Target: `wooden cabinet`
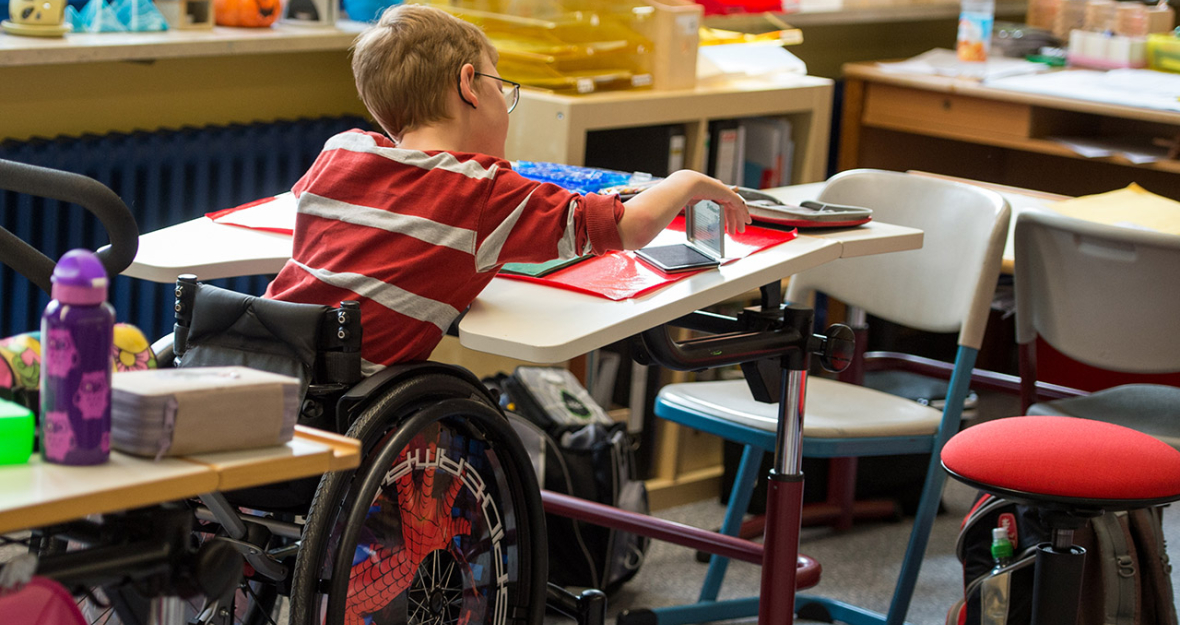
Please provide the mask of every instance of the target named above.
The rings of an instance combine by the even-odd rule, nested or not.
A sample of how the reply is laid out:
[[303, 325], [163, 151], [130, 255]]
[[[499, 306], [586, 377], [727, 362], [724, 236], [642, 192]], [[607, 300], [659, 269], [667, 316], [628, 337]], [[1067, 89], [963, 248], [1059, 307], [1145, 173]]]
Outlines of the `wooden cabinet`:
[[1156, 193], [1180, 198], [1180, 161], [1165, 159], [1150, 163], [1135, 163], [1121, 156], [1086, 158], [1051, 138], [1056, 137], [1080, 137], [1109, 140], [1131, 137], [1176, 140], [1180, 135], [1180, 113], [995, 89], [973, 81], [940, 77], [886, 73], [871, 64], [846, 64], [846, 85], [838, 159], [840, 170], [861, 167], [875, 167], [897, 170], [915, 169], [1073, 196], [1113, 190], [1136, 181]]

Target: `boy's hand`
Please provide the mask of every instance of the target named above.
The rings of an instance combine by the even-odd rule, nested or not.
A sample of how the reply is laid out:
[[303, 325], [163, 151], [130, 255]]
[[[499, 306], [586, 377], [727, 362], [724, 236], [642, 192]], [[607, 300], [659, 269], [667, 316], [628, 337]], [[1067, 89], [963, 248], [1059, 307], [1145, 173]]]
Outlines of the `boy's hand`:
[[715, 179], [706, 176], [702, 176], [706, 189], [706, 193], [692, 198], [690, 204], [703, 200], [711, 200], [717, 203], [722, 207], [725, 217], [725, 230], [731, 234], [744, 232], [746, 225], [752, 222], [745, 200], [736, 192], [737, 188], [728, 186]]
[[742, 232], [751, 220], [745, 201], [730, 187], [713, 178], [695, 171], [679, 170], [625, 202], [626, 210], [618, 225], [624, 249], [638, 249], [648, 244], [687, 205], [703, 200], [710, 200], [719, 204], [724, 210], [726, 231], [732, 234]]

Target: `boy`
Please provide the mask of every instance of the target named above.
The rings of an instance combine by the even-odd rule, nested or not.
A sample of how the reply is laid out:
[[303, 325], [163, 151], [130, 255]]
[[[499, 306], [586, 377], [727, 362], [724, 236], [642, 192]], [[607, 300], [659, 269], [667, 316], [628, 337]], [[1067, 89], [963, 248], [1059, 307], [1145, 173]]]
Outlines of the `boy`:
[[581, 195], [523, 178], [504, 159], [510, 108], [519, 96], [518, 88], [500, 79], [496, 67], [498, 55], [481, 29], [438, 9], [419, 5], [399, 5], [386, 10], [378, 22], [356, 38], [352, 64], [360, 99], [389, 136], [354, 130], [331, 137], [318, 159], [293, 189], [299, 200], [293, 256], [268, 288], [267, 298], [332, 305], [347, 299], [361, 302], [366, 374], [386, 365], [427, 358], [450, 325], [507, 262], [539, 262], [616, 249], [639, 249], [652, 240], [685, 205], [704, 198], [723, 206], [728, 232], [742, 231], [750, 219], [742, 198], [717, 180], [692, 171], [679, 171], [624, 204], [615, 196]]

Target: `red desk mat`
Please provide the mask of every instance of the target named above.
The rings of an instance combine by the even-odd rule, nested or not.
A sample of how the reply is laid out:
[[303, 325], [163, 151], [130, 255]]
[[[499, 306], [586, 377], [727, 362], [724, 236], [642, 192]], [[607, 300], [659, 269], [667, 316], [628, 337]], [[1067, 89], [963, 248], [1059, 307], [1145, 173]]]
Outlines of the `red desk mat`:
[[292, 194], [286, 193], [277, 196], [263, 198], [234, 207], [206, 213], [206, 217], [220, 224], [288, 235], [292, 236], [297, 202]]
[[[497, 277], [532, 282], [598, 296], [617, 301], [638, 297], [695, 274], [709, 269], [672, 274], [666, 274], [637, 259], [633, 251], [612, 251], [607, 254], [591, 258], [542, 277], [536, 277], [502, 273]], [[775, 245], [794, 239], [797, 235], [797, 230], [777, 230], [747, 225], [744, 233], [730, 235], [726, 242], [726, 263], [742, 258]], [[684, 233], [684, 219], [680, 215], [666, 229]]]

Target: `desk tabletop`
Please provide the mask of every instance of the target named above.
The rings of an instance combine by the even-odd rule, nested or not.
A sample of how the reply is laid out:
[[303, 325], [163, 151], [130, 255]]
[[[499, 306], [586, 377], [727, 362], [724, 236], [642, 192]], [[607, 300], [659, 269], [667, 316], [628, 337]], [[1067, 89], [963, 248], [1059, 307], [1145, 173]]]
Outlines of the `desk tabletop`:
[[133, 508], [197, 496], [203, 494], [289, 480], [357, 466], [360, 458], [359, 441], [297, 425], [295, 438], [285, 445], [249, 450], [205, 454], [156, 460], [112, 452], [110, 462], [101, 465], [77, 467], [43, 463], [36, 455], [25, 465], [0, 466], [0, 534], [79, 518], [83, 516]]
[[186, 222], [141, 235], [136, 259], [122, 274], [130, 277], [164, 283], [174, 282], [179, 274], [194, 273], [202, 280], [260, 274], [277, 274], [291, 256], [293, 241], [292, 236], [214, 223], [210, 218], [203, 216]]
[[459, 343], [471, 349], [538, 363], [552, 363], [567, 360], [726, 299], [735, 297], [761, 286], [842, 257], [920, 248], [923, 234], [915, 229], [872, 222], [861, 227], [830, 231], [818, 236], [804, 235], [715, 269], [695, 274], [648, 295], [619, 302], [520, 281], [496, 279], [480, 294], [459, 326]]
[[[918, 230], [874, 222], [859, 227], [802, 235], [793, 240], [712, 270], [696, 274], [642, 297], [617, 302], [545, 286], [506, 279], [496, 279], [481, 293], [459, 325], [460, 344], [475, 350], [541, 363], [562, 362], [696, 310], [837, 258], [920, 248], [923, 234]], [[290, 256], [292, 240], [289, 236], [218, 224], [204, 217], [143, 235], [135, 262], [123, 273], [132, 277], [171, 283], [180, 273], [193, 273], [203, 280], [242, 275], [276, 273]]]

